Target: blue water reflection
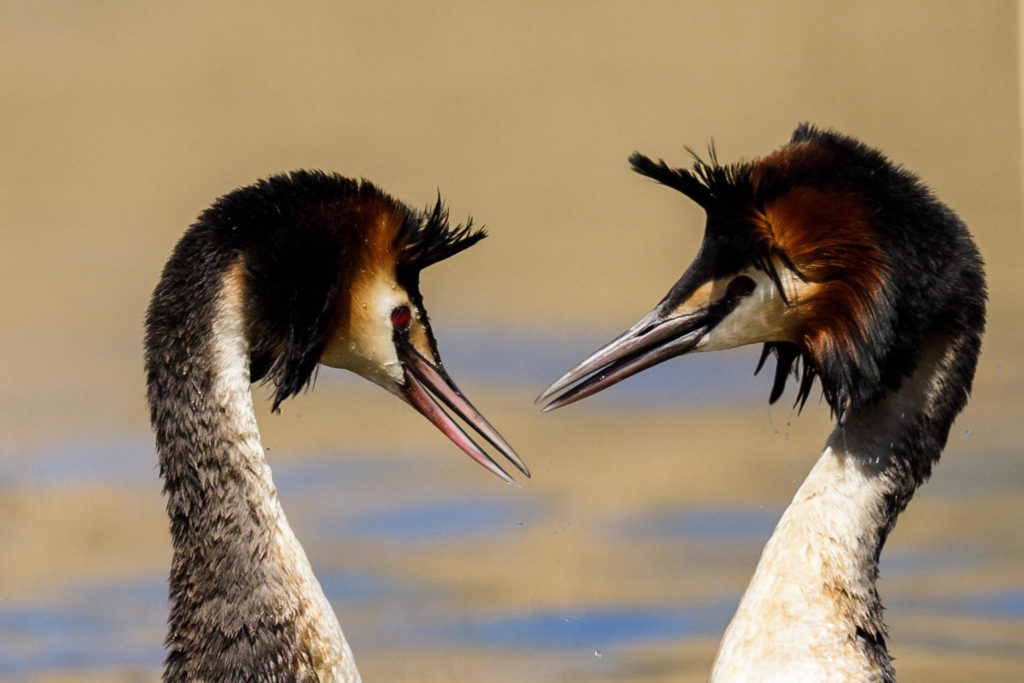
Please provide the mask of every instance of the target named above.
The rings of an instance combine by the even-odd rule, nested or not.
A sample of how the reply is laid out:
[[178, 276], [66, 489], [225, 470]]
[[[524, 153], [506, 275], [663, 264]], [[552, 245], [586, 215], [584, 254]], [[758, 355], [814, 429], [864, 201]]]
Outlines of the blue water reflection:
[[397, 543], [429, 539], [433, 541], [444, 541], [499, 533], [534, 516], [535, 510], [528, 502], [480, 499], [468, 500], [436, 501], [411, 505], [390, 506], [385, 509], [359, 514], [352, 518], [325, 520], [321, 528], [330, 535], [350, 535], [361, 536], [384, 542]]
[[[722, 632], [736, 606], [736, 595], [701, 604], [660, 605], [655, 607], [583, 605], [573, 608], [481, 615], [400, 609], [404, 619], [358, 636], [362, 646], [375, 649], [392, 646], [431, 647], [451, 645], [496, 647], [517, 650], [574, 651], [584, 648], [595, 650], [701, 637], [713, 637]], [[60, 668], [157, 667], [164, 654], [160, 645], [167, 610], [164, 580], [152, 576], [148, 580], [81, 586], [47, 605], [7, 606], [0, 608], [0, 674], [22, 675]], [[326, 594], [342, 613], [363, 604], [378, 604], [386, 611], [394, 611], [398, 604], [414, 600], [421, 589], [381, 574], [327, 571], [319, 573]], [[957, 613], [971, 616], [1014, 621], [1024, 619], [1024, 589], [982, 592], [927, 600], [895, 600], [893, 608], [905, 613]], [[983, 643], [960, 643], [958, 638], [943, 642], [978, 651]]]
[[118, 434], [90, 439], [86, 438], [48, 443], [44, 445], [25, 449], [17, 453], [0, 453], [0, 488], [13, 489], [25, 486], [37, 487], [74, 486], [93, 484], [133, 484], [148, 482], [158, 486], [157, 458], [152, 436], [144, 432], [130, 435]]
[[46, 604], [6, 605], [0, 608], [0, 674], [21, 675], [61, 668], [152, 668], [158, 666], [163, 656], [163, 626], [167, 612], [166, 587], [161, 579], [153, 577], [147, 580], [126, 581], [80, 586], [63, 591]]
[[690, 539], [698, 541], [739, 541], [750, 540], [761, 543], [767, 540], [782, 513], [781, 509], [747, 506], [710, 505], [706, 506], [686, 506], [678, 509], [658, 511], [641, 517], [622, 521], [619, 525], [621, 533], [633, 538], [661, 538]]
[[584, 606], [579, 609], [543, 610], [520, 614], [509, 614], [457, 619], [432, 631], [430, 638], [487, 646], [523, 650], [572, 650], [581, 648], [600, 649], [637, 643], [652, 643], [711, 635], [723, 631], [736, 604], [736, 600], [728, 599], [704, 605], [679, 605], [644, 608], [633, 606], [612, 607], [606, 606]]
[[958, 595], [940, 596], [932, 596], [925, 598], [896, 598], [892, 600], [890, 609], [907, 613], [950, 614], [998, 620], [1024, 621], [1024, 586], [1017, 588], [1003, 589], [988, 591], [968, 592]]

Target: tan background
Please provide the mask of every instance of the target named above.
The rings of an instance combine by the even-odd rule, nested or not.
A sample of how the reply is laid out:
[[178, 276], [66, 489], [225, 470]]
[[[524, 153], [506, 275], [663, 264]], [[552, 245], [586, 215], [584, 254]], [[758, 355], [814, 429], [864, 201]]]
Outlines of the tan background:
[[[424, 292], [448, 367], [475, 401], [527, 459], [536, 476], [520, 491], [505, 491], [397, 401], [361, 382], [322, 376], [318, 388], [271, 417], [262, 401], [259, 414], [274, 467], [331, 469], [340, 458], [379, 464], [378, 496], [340, 484], [319, 506], [280, 480], [281, 496], [318, 572], [355, 570], [444, 586], [447, 610], [528, 615], [612, 605], [646, 609], [738, 600], [767, 531], [719, 539], [630, 538], [615, 521], [720, 506], [778, 514], [809, 467], [828, 428], [827, 410], [811, 404], [798, 421], [786, 405], [766, 409], [767, 378], [745, 379], [731, 393], [686, 381], [627, 384], [580, 407], [539, 418], [530, 401], [561, 370], [629, 324], [665, 293], [697, 249], [703, 217], [677, 195], [630, 174], [625, 159], [634, 149], [685, 164], [684, 144], [702, 151], [713, 136], [722, 161], [759, 156], [784, 143], [795, 124], [807, 120], [857, 136], [918, 173], [970, 226], [989, 265], [990, 322], [973, 402], [954, 428], [945, 459], [899, 524], [886, 549], [896, 560], [882, 580], [901, 680], [1020, 679], [1024, 674], [1022, 491], [1022, 249], [1017, 6], [1015, 2], [804, 2], [224, 3], [0, 2], [0, 435], [0, 678], [149, 679], [159, 674], [161, 616], [141, 615], [125, 656], [88, 657], [75, 641], [101, 613], [75, 607], [81, 588], [160, 580], [170, 554], [143, 397], [140, 339], [143, 311], [162, 264], [182, 230], [218, 195], [268, 173], [313, 166], [371, 179], [414, 206], [425, 205], [440, 187], [456, 218], [471, 214], [492, 232], [484, 244], [425, 275]], [[599, 658], [588, 643], [548, 648], [389, 636], [401, 615], [335, 600], [366, 680], [701, 680], [710, 665], [718, 628], [645, 640], [610, 637]], [[390, 504], [461, 499], [509, 501], [520, 523], [457, 543], [421, 539], [405, 546], [321, 532], [312, 520], [327, 507], [342, 518]], [[751, 373], [757, 351], [747, 349], [722, 361]], [[416, 596], [380, 597], [420, 611]]]

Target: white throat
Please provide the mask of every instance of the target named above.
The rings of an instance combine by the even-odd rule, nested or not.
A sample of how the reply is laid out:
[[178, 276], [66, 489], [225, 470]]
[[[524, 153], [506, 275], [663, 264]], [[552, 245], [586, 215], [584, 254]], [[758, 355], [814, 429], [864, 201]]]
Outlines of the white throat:
[[235, 444], [237, 457], [244, 462], [238, 468], [250, 482], [247, 488], [253, 493], [250, 503], [261, 519], [268, 520], [270, 541], [269, 556], [262, 558], [266, 589], [277, 592], [278, 616], [294, 621], [296, 629], [312, 652], [311, 670], [296, 672], [296, 676], [315, 675], [318, 680], [357, 683], [360, 679], [353, 656], [337, 619], [316, 578], [305, 553], [287, 521], [271, 477], [271, 470], [265, 459], [254, 412], [250, 380], [248, 346], [245, 335], [242, 296], [236, 272], [231, 274], [222, 290], [218, 314], [213, 321], [212, 358], [216, 374], [211, 399], [223, 411], [223, 423], [230, 433], [223, 435]]
[[878, 530], [884, 523], [882, 508], [889, 480], [865, 474], [855, 457], [829, 447], [821, 456], [789, 506], [764, 549], [759, 564], [719, 648], [711, 676], [712, 681], [816, 681], [884, 680], [883, 672], [866, 653], [856, 629], [868, 619], [869, 604], [876, 599], [874, 584]]
[[[956, 357], [957, 345], [938, 335], [922, 350], [915, 373], [903, 381], [901, 388], [864, 407], [848, 411], [828, 439], [827, 446], [794, 497], [764, 549], [752, 579], [721, 642], [710, 681], [894, 681], [890, 659], [884, 645], [885, 631], [876, 586], [878, 554], [895, 519], [918, 483], [906, 473], [904, 458], [922, 441], [920, 429], [948, 430], [948, 422], [939, 428], [933, 425], [939, 399]], [[938, 451], [918, 457], [938, 458]]]

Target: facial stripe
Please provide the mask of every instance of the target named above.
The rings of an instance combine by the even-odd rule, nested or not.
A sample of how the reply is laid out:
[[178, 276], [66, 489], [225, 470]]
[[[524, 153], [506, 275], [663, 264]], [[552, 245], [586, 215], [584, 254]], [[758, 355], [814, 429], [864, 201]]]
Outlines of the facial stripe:
[[699, 286], [689, 297], [682, 302], [674, 307], [670, 315], [673, 317], [708, 307], [713, 301], [713, 292], [716, 287], [716, 282], [712, 279]]

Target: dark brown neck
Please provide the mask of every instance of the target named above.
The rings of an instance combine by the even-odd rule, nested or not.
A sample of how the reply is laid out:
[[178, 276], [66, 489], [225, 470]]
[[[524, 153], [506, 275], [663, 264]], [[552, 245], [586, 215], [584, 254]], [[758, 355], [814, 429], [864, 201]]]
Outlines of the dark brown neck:
[[[358, 674], [337, 622], [281, 509], [259, 438], [250, 392], [248, 343], [245, 336], [240, 268], [228, 267], [202, 287], [183, 287], [165, 274], [149, 312], [147, 335], [147, 370], [152, 422], [155, 429], [174, 550], [170, 579], [171, 611], [165, 679], [249, 680], [317, 674], [320, 680], [357, 680]], [[175, 289], [190, 291], [192, 296], [180, 299]]]

